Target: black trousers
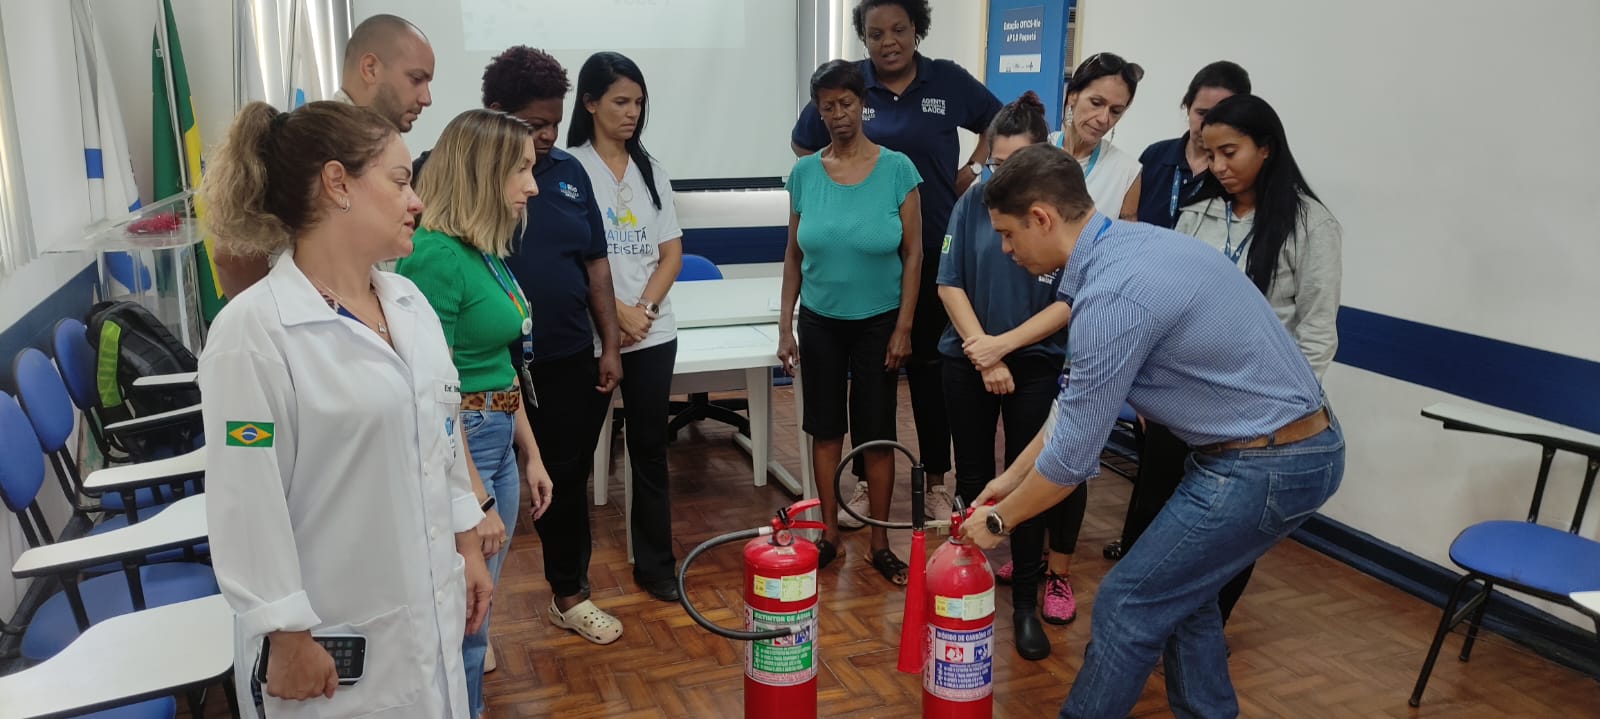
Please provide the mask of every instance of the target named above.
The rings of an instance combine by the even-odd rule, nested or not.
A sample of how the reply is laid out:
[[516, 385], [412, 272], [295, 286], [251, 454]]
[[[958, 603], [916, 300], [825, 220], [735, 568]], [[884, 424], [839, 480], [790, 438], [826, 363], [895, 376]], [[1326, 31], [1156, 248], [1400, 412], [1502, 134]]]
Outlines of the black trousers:
[[[1139, 466], [1125, 519], [1122, 537], [1122, 546], [1124, 555], [1150, 525], [1177, 489], [1185, 473], [1185, 461], [1190, 451], [1188, 445], [1172, 433], [1167, 427], [1146, 421], [1139, 452]], [[1226, 622], [1248, 583], [1255, 565], [1251, 563], [1219, 590], [1218, 601], [1222, 619]]]
[[667, 452], [670, 390], [678, 343], [674, 340], [664, 344], [622, 354], [623, 378], [620, 387], [623, 402], [624, 430], [632, 472], [632, 508], [631, 529], [635, 579], [643, 583], [676, 578], [672, 535]]
[[[1058, 391], [1058, 379], [1062, 362], [1058, 356], [1009, 357], [1005, 361], [1012, 374], [1015, 387], [1013, 395], [995, 395], [986, 390], [981, 375], [966, 358], [943, 357], [943, 385], [954, 446], [956, 492], [970, 504], [997, 472], [994, 453], [997, 422], [1004, 427], [1004, 467], [1013, 463], [1043, 426]], [[1086, 492], [1082, 486], [1064, 501], [1013, 529], [1009, 543], [1014, 568], [1012, 592], [1014, 609], [1027, 612], [1037, 607], [1037, 586], [1044, 569], [1042, 555], [1047, 528], [1052, 546], [1065, 543], [1067, 553], [1075, 546], [1086, 505]]]
[[565, 597], [578, 594], [586, 577], [592, 548], [588, 500], [588, 486], [593, 454], [609, 397], [594, 390], [598, 380], [598, 361], [587, 351], [572, 356], [538, 362], [530, 368], [539, 406], [528, 405], [528, 417], [553, 487], [551, 506], [534, 525], [541, 539], [545, 576], [555, 596]]
[[924, 249], [920, 288], [911, 335], [912, 354], [906, 365], [906, 370], [920, 457], [926, 472], [942, 474], [951, 471], [951, 448], [952, 436], [943, 395], [943, 359], [937, 345], [949, 323], [948, 315], [937, 293], [938, 246]]

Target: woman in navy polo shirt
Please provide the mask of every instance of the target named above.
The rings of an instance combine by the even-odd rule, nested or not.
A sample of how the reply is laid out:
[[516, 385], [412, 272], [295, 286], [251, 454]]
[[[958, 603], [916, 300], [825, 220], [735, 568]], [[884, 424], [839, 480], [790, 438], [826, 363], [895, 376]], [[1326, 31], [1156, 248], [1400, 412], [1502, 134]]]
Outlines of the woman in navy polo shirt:
[[[610, 395], [621, 377], [620, 342], [602, 217], [585, 170], [574, 157], [555, 147], [565, 98], [570, 86], [566, 70], [549, 54], [524, 46], [514, 46], [493, 59], [483, 73], [482, 91], [485, 107], [507, 111], [533, 127], [536, 159], [533, 171], [540, 193], [527, 202], [527, 221], [507, 263], [528, 298], [534, 322], [535, 359], [530, 369], [537, 402], [529, 402], [528, 415], [554, 486], [551, 509], [534, 522], [541, 539], [545, 576], [553, 594], [554, 616], [563, 616], [585, 638], [600, 644], [614, 640], [622, 631], [619, 623], [589, 602], [587, 572], [592, 542], [586, 497], [592, 457]], [[601, 352], [595, 357], [594, 336], [600, 336]]]
[[1142, 168], [1141, 183], [1144, 190], [1139, 201], [1138, 221], [1171, 229], [1176, 224], [1180, 208], [1190, 203], [1205, 176], [1209, 160], [1201, 140], [1201, 124], [1209, 110], [1222, 100], [1237, 94], [1250, 94], [1252, 89], [1248, 71], [1231, 61], [1218, 61], [1206, 65], [1193, 77], [1181, 102], [1189, 127], [1182, 136], [1151, 144], [1139, 158]]
[[[923, 256], [936, 257], [956, 199], [977, 177], [989, 150], [982, 136], [1002, 104], [980, 81], [953, 61], [929, 59], [916, 51], [932, 25], [928, 0], [859, 0], [853, 12], [853, 25], [869, 56], [858, 64], [866, 80], [863, 132], [875, 143], [908, 156], [924, 181], [920, 186]], [[927, 512], [929, 518], [949, 517], [950, 499], [943, 480], [951, 468], [950, 433], [941, 390], [942, 377], [938, 342], [949, 322], [936, 290], [937, 262], [924, 262], [912, 334], [912, 356], [906, 365], [920, 453], [927, 473], [929, 490]], [[800, 112], [790, 141], [797, 156], [813, 153], [831, 142], [828, 132], [813, 102]], [[962, 163], [958, 127], [981, 135], [972, 156]], [[867, 505], [866, 482], [859, 482], [850, 506], [864, 515]], [[860, 525], [841, 511], [839, 521], [849, 528]]]

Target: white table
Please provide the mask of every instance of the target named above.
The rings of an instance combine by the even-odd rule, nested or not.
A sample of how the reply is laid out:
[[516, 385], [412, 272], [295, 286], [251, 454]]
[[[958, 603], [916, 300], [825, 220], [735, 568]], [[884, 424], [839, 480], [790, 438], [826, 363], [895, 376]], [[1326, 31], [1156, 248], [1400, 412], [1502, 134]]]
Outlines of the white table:
[[779, 301], [782, 284], [782, 277], [763, 277], [679, 282], [674, 285], [670, 292], [673, 313], [679, 329], [722, 326], [776, 324], [779, 318]]
[[151, 553], [193, 544], [208, 537], [205, 494], [197, 494], [178, 500], [164, 510], [142, 521], [110, 531], [28, 549], [17, 558], [12, 569], [13, 575], [20, 577], [37, 576], [71, 566], [87, 567], [105, 561], [106, 557], [128, 552], [136, 548]]
[[[749, 396], [751, 436], [735, 435], [735, 441], [752, 455], [753, 480], [756, 486], [764, 486], [769, 472], [792, 493], [804, 497], [813, 496], [814, 487], [803, 479], [810, 476], [808, 453], [802, 451], [802, 478], [798, 479], [779, 463], [772, 461], [769, 455], [771, 431], [771, 369], [782, 365], [776, 355], [778, 333], [776, 325], [694, 327], [678, 333], [678, 349], [671, 392], [677, 394], [745, 389]], [[610, 463], [611, 425], [609, 408], [594, 455], [594, 504], [601, 505], [607, 502], [606, 480]], [[805, 448], [805, 438], [797, 423], [799, 446]], [[624, 460], [624, 482], [631, 470], [625, 453]], [[796, 397], [800, 386], [798, 377], [795, 382]]]
[[1578, 605], [1580, 609], [1600, 620], [1600, 590], [1593, 591], [1576, 592], [1570, 595], [1574, 602]]
[[35, 666], [0, 678], [0, 719], [18, 719], [80, 713], [171, 695], [218, 680], [234, 666], [234, 612], [220, 594], [109, 618], [89, 628], [59, 654]]

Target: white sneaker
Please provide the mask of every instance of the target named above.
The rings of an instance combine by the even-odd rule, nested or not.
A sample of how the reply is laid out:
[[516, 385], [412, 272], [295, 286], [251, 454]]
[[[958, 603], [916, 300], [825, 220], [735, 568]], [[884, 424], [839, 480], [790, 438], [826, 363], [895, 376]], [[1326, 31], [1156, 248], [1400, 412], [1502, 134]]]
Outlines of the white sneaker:
[[[861, 516], [869, 516], [868, 482], [857, 480], [855, 495], [845, 505]], [[841, 527], [849, 529], [857, 529], [865, 526], [864, 522], [857, 519], [846, 511], [844, 507], [840, 507], [838, 511], [838, 523]]]
[[927, 489], [925, 493], [925, 517], [930, 520], [950, 520], [953, 510], [953, 501], [952, 496], [948, 488], [942, 485], [937, 485]]

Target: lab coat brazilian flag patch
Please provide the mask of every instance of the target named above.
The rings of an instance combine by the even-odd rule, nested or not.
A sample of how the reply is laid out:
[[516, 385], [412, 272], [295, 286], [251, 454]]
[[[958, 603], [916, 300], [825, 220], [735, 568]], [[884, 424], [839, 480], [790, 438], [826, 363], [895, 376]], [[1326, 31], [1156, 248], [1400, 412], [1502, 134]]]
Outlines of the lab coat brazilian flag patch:
[[274, 425], [270, 422], [248, 422], [228, 421], [226, 425], [226, 444], [230, 446], [253, 447], [272, 447], [274, 434]]

